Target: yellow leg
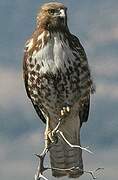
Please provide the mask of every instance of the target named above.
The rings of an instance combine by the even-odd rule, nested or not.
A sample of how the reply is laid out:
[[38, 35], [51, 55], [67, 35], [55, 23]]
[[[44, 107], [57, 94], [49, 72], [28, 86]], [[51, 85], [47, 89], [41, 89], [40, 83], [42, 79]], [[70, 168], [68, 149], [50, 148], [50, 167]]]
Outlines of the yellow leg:
[[50, 120], [48, 117], [46, 123], [45, 136], [45, 148], [48, 148], [50, 144], [50, 143], [54, 143], [55, 142], [55, 138], [53, 134], [51, 129], [50, 128]]
[[64, 119], [70, 112], [70, 107], [68, 106], [64, 107], [63, 107], [60, 113], [60, 117], [61, 117], [59, 121], [59, 122], [55, 128], [56, 129], [51, 130], [50, 127], [50, 118], [47, 118], [46, 122], [45, 137], [45, 148], [48, 148], [50, 144], [50, 143], [54, 143], [55, 142], [56, 143], [58, 139], [56, 135], [56, 132], [63, 121], [61, 120]]

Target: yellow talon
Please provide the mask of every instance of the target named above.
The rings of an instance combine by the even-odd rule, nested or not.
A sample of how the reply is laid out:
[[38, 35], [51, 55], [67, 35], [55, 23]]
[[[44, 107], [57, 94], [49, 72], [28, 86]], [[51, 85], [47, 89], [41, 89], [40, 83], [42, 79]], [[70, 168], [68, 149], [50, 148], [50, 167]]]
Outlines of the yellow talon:
[[61, 111], [61, 116], [67, 116], [67, 115], [70, 111], [70, 107], [68, 105], [67, 107], [63, 107]]

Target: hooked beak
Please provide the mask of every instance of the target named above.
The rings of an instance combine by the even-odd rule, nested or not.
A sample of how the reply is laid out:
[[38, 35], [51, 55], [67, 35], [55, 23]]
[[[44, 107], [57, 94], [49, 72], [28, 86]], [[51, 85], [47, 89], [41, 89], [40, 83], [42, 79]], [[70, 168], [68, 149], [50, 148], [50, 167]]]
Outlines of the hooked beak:
[[59, 16], [63, 18], [65, 18], [66, 14], [65, 15], [65, 10], [64, 9], [60, 9], [60, 13]]

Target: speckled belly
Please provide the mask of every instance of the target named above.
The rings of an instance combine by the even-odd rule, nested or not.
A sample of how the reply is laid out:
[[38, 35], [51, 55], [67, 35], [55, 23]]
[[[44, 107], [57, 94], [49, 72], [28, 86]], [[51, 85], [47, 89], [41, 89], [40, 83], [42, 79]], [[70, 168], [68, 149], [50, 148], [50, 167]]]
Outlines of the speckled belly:
[[[77, 98], [78, 100], [80, 96], [79, 89], [79, 77], [77, 73], [76, 74], [72, 67], [70, 70], [65, 68], [65, 72], [60, 71], [62, 70], [57, 70], [57, 72], [56, 74], [48, 73], [44, 74], [41, 76], [34, 71], [31, 71], [29, 75], [29, 89], [31, 96], [32, 101], [37, 104], [38, 103], [40, 107], [40, 103], [41, 104], [48, 110], [46, 111], [53, 111], [58, 113], [65, 105], [71, 105], [77, 101]], [[72, 72], [73, 70], [73, 74]]]

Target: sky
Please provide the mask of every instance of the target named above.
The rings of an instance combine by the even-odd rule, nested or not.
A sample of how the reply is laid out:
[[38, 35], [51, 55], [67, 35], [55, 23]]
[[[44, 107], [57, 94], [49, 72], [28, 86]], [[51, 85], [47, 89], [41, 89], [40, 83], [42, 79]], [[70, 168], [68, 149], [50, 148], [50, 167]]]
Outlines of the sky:
[[[118, 168], [118, 142], [117, 138], [118, 132], [118, 119], [117, 121], [118, 111], [117, 109], [118, 105], [118, 59], [117, 61], [118, 53], [118, 0], [98, 0], [100, 1], [94, 0], [65, 0], [60, 2], [64, 3], [68, 8], [68, 23], [71, 32], [77, 36], [78, 36], [86, 52], [96, 86], [96, 94], [92, 96], [91, 103], [91, 109], [89, 119], [87, 123], [83, 125], [81, 132], [81, 141], [83, 146], [89, 146], [94, 153], [94, 155], [90, 155], [87, 153], [83, 153], [83, 157], [86, 171], [87, 170], [95, 169], [99, 167], [104, 167], [104, 171], [98, 174], [98, 179], [103, 180], [116, 180], [118, 175], [117, 166]], [[25, 178], [25, 180], [33, 179], [37, 164], [37, 160], [34, 155], [34, 153], [40, 153], [44, 145], [43, 136], [45, 125], [40, 121], [33, 108], [29, 99], [27, 98], [23, 82], [22, 73], [22, 67], [23, 51], [25, 42], [32, 33], [35, 27], [35, 19], [37, 11], [42, 4], [51, 1], [25, 0], [1, 0], [0, 3], [0, 81], [1, 88], [0, 86], [0, 174], [1, 180], [20, 180]], [[79, 179], [84, 180], [92, 179], [89, 175], [85, 174]], [[46, 176], [51, 180], [52, 179], [50, 172], [46, 172]]]

